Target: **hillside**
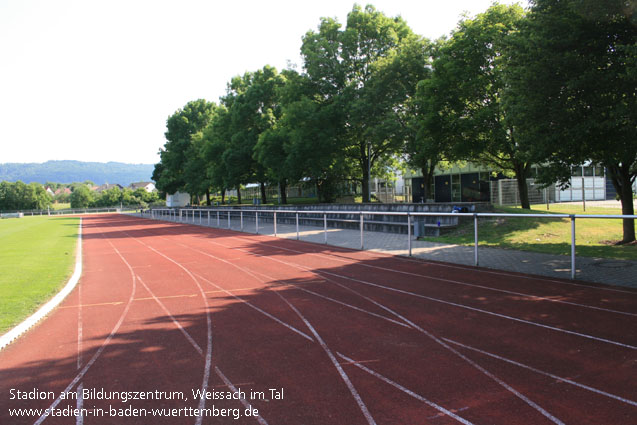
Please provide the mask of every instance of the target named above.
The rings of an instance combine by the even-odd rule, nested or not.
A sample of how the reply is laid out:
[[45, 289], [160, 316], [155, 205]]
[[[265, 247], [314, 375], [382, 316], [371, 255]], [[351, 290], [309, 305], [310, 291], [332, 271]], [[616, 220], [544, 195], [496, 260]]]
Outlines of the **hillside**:
[[63, 161], [49, 161], [42, 163], [8, 163], [0, 164], [0, 181], [8, 181], [13, 182], [20, 180], [26, 183], [34, 182], [43, 183], [50, 182], [69, 183], [89, 180], [98, 185], [108, 183], [126, 186], [133, 182], [150, 181], [154, 168], [154, 164], [130, 164], [115, 162], [102, 163], [65, 160]]

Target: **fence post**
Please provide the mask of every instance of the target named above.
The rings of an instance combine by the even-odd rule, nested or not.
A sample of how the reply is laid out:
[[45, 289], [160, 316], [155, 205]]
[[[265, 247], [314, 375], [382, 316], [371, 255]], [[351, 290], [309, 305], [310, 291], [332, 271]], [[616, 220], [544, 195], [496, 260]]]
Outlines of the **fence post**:
[[220, 213], [218, 209], [217, 211], [217, 225], [216, 225], [218, 229], [220, 226]]
[[227, 219], [228, 221], [228, 229], [231, 229], [231, 211], [229, 208], [227, 213], [228, 215]]
[[575, 280], [576, 276], [576, 271], [575, 250], [576, 252], [575, 246], [576, 242], [575, 229], [575, 215], [571, 215], [571, 279]]
[[360, 239], [361, 245], [360, 243], [361, 249], [362, 250], [364, 250], [364, 235], [363, 237], [364, 231], [364, 222], [363, 213], [361, 210], [360, 215]]
[[586, 178], [582, 177], [582, 193], [583, 207], [583, 211], [586, 211], [586, 204], [585, 187], [585, 179]]
[[274, 237], [277, 237], [277, 213], [278, 212], [274, 211], [274, 218], [273, 216], [274, 224]]
[[202, 223], [202, 212], [201, 210], [197, 211], [199, 212], [199, 225], [203, 224]]
[[256, 210], [255, 213], [255, 233], [258, 234], [258, 227], [259, 229], [258, 222], [258, 210]]
[[242, 232], [244, 227], [243, 224], [243, 212], [241, 209], [240, 214], [240, 229]]
[[477, 266], [479, 265], [478, 250], [478, 217], [477, 213], [474, 213], [474, 265]]
[[210, 210], [208, 210], [207, 213], [207, 225], [210, 226]]
[[412, 245], [411, 226], [411, 217], [408, 211], [407, 215], [408, 241], [408, 254], [411, 258], [412, 254]]
[[323, 216], [324, 220], [324, 243], [327, 244], [327, 215], [325, 211]]
[[296, 223], [296, 240], [299, 240], [299, 217], [298, 210], [295, 215]]

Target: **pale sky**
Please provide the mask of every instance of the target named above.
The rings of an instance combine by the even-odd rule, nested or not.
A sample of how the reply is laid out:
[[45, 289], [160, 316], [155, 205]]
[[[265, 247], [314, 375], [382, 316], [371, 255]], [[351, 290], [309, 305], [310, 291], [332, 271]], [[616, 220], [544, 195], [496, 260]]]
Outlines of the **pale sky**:
[[[355, 1], [321, 0], [218, 1], [214, 0], [0, 0], [0, 162], [38, 162], [67, 159], [98, 162], [155, 163], [159, 160], [158, 151], [165, 143], [164, 135], [166, 119], [189, 101], [201, 98], [217, 102], [232, 77], [270, 65], [283, 70], [290, 61], [303, 68], [299, 55], [302, 36], [309, 30], [315, 30], [323, 16], [336, 17], [343, 24]], [[431, 39], [450, 34], [465, 11], [472, 15], [487, 10], [492, 0], [373, 0], [357, 2], [363, 5], [370, 3], [388, 16], [401, 15], [416, 33]], [[509, 4], [519, 1], [503, 0], [499, 2]]]

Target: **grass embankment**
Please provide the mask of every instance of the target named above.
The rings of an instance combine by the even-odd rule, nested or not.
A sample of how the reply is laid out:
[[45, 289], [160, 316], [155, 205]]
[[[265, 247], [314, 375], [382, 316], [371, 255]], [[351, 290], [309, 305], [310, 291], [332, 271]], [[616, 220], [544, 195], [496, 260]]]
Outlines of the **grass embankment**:
[[0, 303], [0, 334], [4, 333], [29, 315], [61, 289], [71, 275], [74, 267], [79, 218], [71, 217], [60, 217], [36, 216], [0, 220]]
[[[570, 219], [536, 218], [507, 218], [483, 218], [478, 221], [479, 245], [499, 248], [512, 249], [563, 255], [570, 255], [571, 235], [571, 226]], [[622, 239], [622, 219], [588, 219], [576, 219], [576, 256], [637, 260], [637, 245], [614, 245]], [[546, 205], [534, 205], [530, 211], [519, 208], [497, 207], [494, 212], [508, 213], [561, 214], [588, 214], [621, 215], [621, 211], [615, 208], [587, 207], [586, 212], [582, 212], [582, 204], [551, 204], [550, 211], [546, 211]], [[435, 238], [424, 238], [429, 241], [467, 245], [474, 245], [473, 220], [467, 220], [451, 233]]]

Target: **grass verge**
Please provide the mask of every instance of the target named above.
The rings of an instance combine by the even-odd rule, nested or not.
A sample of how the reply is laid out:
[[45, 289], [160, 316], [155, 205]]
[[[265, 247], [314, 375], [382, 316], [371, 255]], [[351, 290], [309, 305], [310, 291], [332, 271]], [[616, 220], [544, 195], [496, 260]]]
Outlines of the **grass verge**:
[[0, 335], [4, 333], [27, 317], [62, 288], [72, 273], [75, 262], [75, 256], [79, 219], [74, 217], [60, 217], [36, 216], [17, 219], [0, 220], [0, 283]]
[[[570, 255], [571, 237], [571, 226], [570, 219], [532, 218], [510, 218], [484, 218], [479, 220], [478, 225], [479, 245], [497, 248], [513, 249], [561, 255]], [[576, 256], [637, 260], [637, 245], [615, 245], [614, 243], [622, 239], [622, 220], [614, 219], [588, 219], [576, 219]], [[521, 208], [503, 207], [496, 208], [494, 212], [510, 213], [567, 214], [605, 214], [620, 215], [622, 211], [615, 208], [589, 207], [583, 212], [580, 204], [552, 204], [548, 212], [545, 205], [533, 205], [530, 212]], [[453, 231], [440, 237], [423, 238], [428, 241], [466, 245], [474, 245], [473, 220], [466, 220]]]

